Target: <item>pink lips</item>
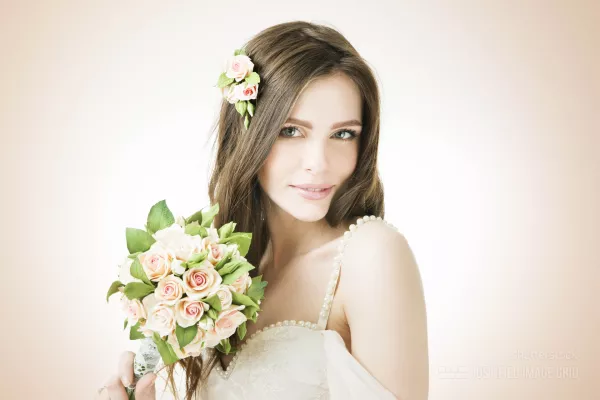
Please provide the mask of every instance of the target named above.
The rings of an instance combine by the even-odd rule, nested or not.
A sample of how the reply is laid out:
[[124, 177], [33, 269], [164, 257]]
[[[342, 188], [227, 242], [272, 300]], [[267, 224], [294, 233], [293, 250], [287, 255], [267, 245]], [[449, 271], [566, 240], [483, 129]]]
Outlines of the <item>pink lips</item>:
[[330, 194], [332, 190], [332, 186], [329, 186], [327, 189], [319, 191], [312, 191], [306, 190], [300, 187], [294, 186], [292, 186], [302, 197], [311, 200], [319, 200], [325, 198]]

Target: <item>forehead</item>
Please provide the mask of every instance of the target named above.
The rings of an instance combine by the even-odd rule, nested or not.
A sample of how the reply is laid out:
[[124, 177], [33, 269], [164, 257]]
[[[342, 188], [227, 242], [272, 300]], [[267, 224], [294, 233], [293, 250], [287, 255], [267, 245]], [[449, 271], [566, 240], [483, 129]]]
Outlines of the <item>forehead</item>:
[[362, 115], [362, 98], [358, 87], [346, 74], [336, 74], [318, 78], [313, 81], [304, 88], [299, 97], [291, 112], [290, 117], [305, 120], [312, 122], [315, 126], [328, 127], [336, 122], [354, 119], [361, 121]]

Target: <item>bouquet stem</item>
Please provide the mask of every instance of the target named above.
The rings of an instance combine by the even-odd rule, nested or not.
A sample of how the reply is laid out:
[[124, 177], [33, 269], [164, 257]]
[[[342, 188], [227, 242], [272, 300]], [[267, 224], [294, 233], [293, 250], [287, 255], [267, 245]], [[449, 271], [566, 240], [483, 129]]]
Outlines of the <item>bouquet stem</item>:
[[126, 391], [130, 400], [134, 400], [135, 398], [134, 393], [137, 382], [148, 372], [155, 372], [155, 369], [161, 359], [160, 354], [152, 338], [147, 337], [139, 340], [140, 346], [138, 351], [135, 356], [133, 365], [134, 379], [130, 386], [126, 387]]

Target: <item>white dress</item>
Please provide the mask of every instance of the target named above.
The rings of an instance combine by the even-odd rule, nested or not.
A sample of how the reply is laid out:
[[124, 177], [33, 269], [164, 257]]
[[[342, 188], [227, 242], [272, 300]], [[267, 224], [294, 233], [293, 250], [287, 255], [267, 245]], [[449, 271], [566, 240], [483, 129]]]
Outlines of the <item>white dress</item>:
[[[357, 220], [344, 235], [338, 254], [335, 258], [332, 273], [320, 314], [316, 323], [309, 321], [280, 321], [254, 333], [244, 342], [224, 372], [218, 361], [201, 392], [200, 400], [230, 400], [279, 399], [300, 400], [317, 399], [340, 400], [344, 399], [395, 400], [395, 396], [378, 382], [348, 351], [341, 336], [336, 331], [325, 329], [329, 315], [330, 308], [338, 281], [343, 250], [353, 231], [366, 222], [377, 221], [393, 226], [383, 219], [372, 216], [365, 216]], [[175, 370], [175, 378], [179, 397], [175, 397], [166, 387], [166, 372], [159, 371], [156, 383], [156, 399], [167, 400], [177, 400], [184, 399], [185, 391], [185, 373], [179, 365]]]

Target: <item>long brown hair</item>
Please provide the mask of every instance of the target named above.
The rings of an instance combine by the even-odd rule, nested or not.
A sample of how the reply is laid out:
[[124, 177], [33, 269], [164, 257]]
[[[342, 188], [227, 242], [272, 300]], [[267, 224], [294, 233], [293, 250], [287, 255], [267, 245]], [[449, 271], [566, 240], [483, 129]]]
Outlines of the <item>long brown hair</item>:
[[[258, 266], [269, 239], [269, 235], [263, 209], [268, 203], [257, 179], [257, 175], [281, 129], [303, 89], [315, 79], [337, 73], [346, 74], [358, 87], [362, 96], [363, 129], [360, 138], [357, 165], [352, 174], [335, 193], [325, 218], [329, 225], [334, 227], [363, 215], [384, 216], [383, 186], [378, 174], [377, 162], [380, 122], [380, 101], [378, 85], [373, 72], [368, 64], [342, 34], [332, 27], [303, 21], [292, 21], [271, 26], [251, 38], [243, 47], [254, 64], [254, 69], [261, 77], [255, 111], [247, 131], [242, 118], [233, 105], [223, 99], [218, 120], [213, 129], [216, 134], [213, 150], [217, 148], [208, 188], [211, 204], [219, 203], [219, 212], [214, 221], [216, 227], [233, 220], [237, 223], [235, 231], [252, 233], [251, 245], [246, 257], [251, 264]], [[198, 389], [206, 380], [212, 368], [218, 361], [218, 352], [209, 357], [190, 357], [177, 362], [186, 370], [186, 400], [191, 400]], [[172, 388], [174, 364], [167, 367]], [[233, 348], [237, 343], [237, 335], [233, 335], [230, 340]], [[257, 274], [257, 268], [250, 272], [251, 277]]]

